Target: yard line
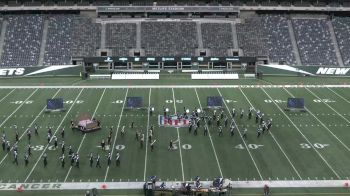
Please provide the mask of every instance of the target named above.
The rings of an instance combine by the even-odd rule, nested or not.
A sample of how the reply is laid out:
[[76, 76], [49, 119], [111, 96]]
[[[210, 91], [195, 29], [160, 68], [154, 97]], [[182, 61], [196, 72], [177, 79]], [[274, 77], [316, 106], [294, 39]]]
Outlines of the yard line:
[[0, 101], [1, 102], [7, 97], [11, 94], [12, 94], [12, 92], [16, 89], [12, 89], [8, 94], [3, 97]]
[[150, 119], [150, 104], [151, 100], [150, 102], [151, 98], [151, 87], [149, 90], [149, 102], [147, 110], [148, 114], [147, 126], [146, 133], [146, 149], [145, 154], [146, 152], [145, 157], [144, 172], [144, 177], [143, 181], [147, 180], [146, 179], [146, 175], [147, 163], [147, 154], [148, 138], [149, 123]]
[[[222, 171], [217, 155], [215, 147], [213, 143], [209, 128], [207, 125], [206, 119], [205, 121], [205, 125], [208, 129], [208, 135], [213, 149], [214, 153], [217, 163], [221, 177], [224, 177]], [[196, 88], [194, 89], [198, 100], [198, 102], [200, 106], [202, 113], [203, 111], [203, 109], [199, 98], [198, 93], [196, 89]]]
[[332, 167], [324, 158], [320, 153], [313, 145], [308, 139], [301, 131], [298, 127], [289, 117], [280, 107], [272, 98], [262, 87], [261, 89], [272, 101], [276, 106], [285, 116], [292, 124], [302, 136], [315, 151], [325, 163], [329, 168], [335, 175], [338, 179], [341, 179], [339, 175], [337, 173]]
[[331, 89], [332, 88], [327, 87], [327, 89], [328, 89], [341, 98], [348, 103], [350, 103], [350, 101], [345, 98], [336, 92]]
[[[238, 126], [237, 125], [230, 111], [230, 110], [225, 101], [223, 101], [225, 105], [228, 112], [232, 118], [233, 121], [242, 140], [253, 163], [258, 173], [261, 180], [264, 180], [258, 167], [246, 143], [242, 136]], [[218, 87], [217, 90], [222, 98], [223, 98], [223, 96]]]
[[[105, 88], [101, 96], [100, 97], [100, 98], [93, 114], [91, 118], [92, 119], [94, 118], [98, 108], [99, 108], [99, 106], [104, 95], [106, 90], [106, 88]], [[85, 133], [80, 143], [76, 153], [78, 154], [82, 145], [82, 144], [85, 139], [87, 134]], [[71, 165], [64, 180], [65, 183], [71, 171], [72, 167]]]
[[[85, 89], [81, 89], [79, 93], [75, 99], [71, 106], [65, 115], [60, 123], [57, 127], [53, 135], [54, 137], [55, 135], [66, 118], [75, 104], [79, 97], [83, 91]], [[40, 155], [38, 159], [29, 173], [24, 181], [24, 183], [27, 182], [27, 181], [41, 159], [47, 148], [48, 148], [49, 144], [47, 144]], [[51, 142], [53, 138], [53, 136], [50, 141]]]
[[[185, 180], [184, 176], [183, 161], [181, 147], [182, 149], [181, 144], [180, 136], [179, 132], [179, 128], [175, 128], [177, 129], [177, 132], [179, 144], [178, 148], [180, 153], [181, 166], [182, 172], [182, 177], [183, 179], [182, 178], [183, 182]], [[174, 89], [172, 88], [173, 99], [174, 107], [175, 111], [173, 112], [176, 113], [177, 111], [175, 102], [176, 102], [175, 98]]]
[[[46, 106], [43, 107], [43, 108], [39, 113], [30, 124], [29, 126], [23, 133], [19, 138], [19, 142], [20, 141], [22, 137], [26, 134], [28, 129], [32, 126], [41, 115], [45, 110]], [[8, 153], [7, 153], [4, 158], [0, 161], [0, 165], [1, 165], [8, 155]], [[60, 91], [62, 89], [60, 89], [54, 94], [53, 98], [56, 97], [56, 96]], [[14, 147], [11, 147], [11, 151], [13, 148]]]
[[[326, 102], [322, 102], [326, 105], [341, 117], [347, 122], [350, 123], [350, 121], [337, 111], [331, 106], [327, 103]], [[313, 95], [317, 98], [320, 99], [322, 98], [319, 97], [313, 92], [309, 89], [308, 88], [304, 88], [307, 90]]]
[[[111, 152], [112, 157], [113, 155], [114, 147], [115, 145], [118, 133], [118, 131], [120, 127], [121, 117], [122, 119], [124, 109], [127, 96], [128, 92], [129, 89], [127, 88], [123, 104], [122, 109], [120, 114], [118, 123], [117, 127], [117, 131], [116, 131], [114, 140]], [[109, 169], [109, 165], [106, 170], [105, 178], [104, 179], [104, 183], [106, 180], [108, 175]]]
[[[298, 176], [301, 181], [302, 179], [302, 177], [301, 176], [289, 158], [283, 149], [280, 145], [278, 141], [275, 138], [272, 132], [273, 131], [269, 131], [269, 132], [273, 139], [280, 149], [281, 151], [284, 155], [290, 164], [297, 175]], [[247, 96], [246, 95], [240, 87], [239, 89], [248, 102], [250, 106], [254, 108], [254, 107]]]
[[35, 93], [36, 93], [38, 89], [37, 89], [31, 93], [17, 108], [3, 121], [0, 125], [1, 128], [11, 116], [12, 118], [12, 115], [18, 111], [25, 103], [27, 100], [31, 98], [34, 94]]
[[[319, 123], [334, 137], [349, 151], [350, 151], [350, 148], [339, 139], [325, 124], [318, 118], [306, 107], [305, 108]], [[291, 92], [284, 88], [283, 88], [290, 96], [295, 97]], [[320, 99], [319, 97], [316, 98]]]

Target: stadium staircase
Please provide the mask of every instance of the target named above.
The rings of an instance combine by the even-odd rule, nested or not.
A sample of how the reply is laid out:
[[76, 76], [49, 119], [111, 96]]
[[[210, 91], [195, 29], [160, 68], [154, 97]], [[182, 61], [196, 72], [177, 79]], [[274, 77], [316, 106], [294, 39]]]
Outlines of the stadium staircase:
[[297, 63], [297, 65], [302, 65], [302, 64], [298, 48], [297, 43], [295, 37], [294, 31], [291, 20], [288, 20], [288, 27], [291, 40], [293, 48], [293, 52]]
[[8, 23], [5, 19], [2, 23], [1, 29], [0, 42], [0, 60], [3, 52], [4, 41], [5, 41], [6, 30]]
[[101, 43], [100, 48], [102, 49], [106, 48], [106, 23], [101, 23]]
[[329, 20], [328, 22], [327, 20], [327, 25], [328, 25], [331, 37], [336, 55], [338, 63], [341, 67], [344, 67], [343, 59], [342, 58], [339, 48], [337, 40], [335, 34], [332, 22]]
[[140, 50], [141, 48], [141, 23], [139, 20], [136, 24], [136, 49]]
[[233, 23], [235, 22], [231, 23], [232, 33], [233, 37], [232, 35], [233, 41], [234, 50], [235, 49], [239, 49], [238, 44], [237, 32], [235, 23]]
[[40, 53], [39, 58], [38, 65], [43, 65], [45, 52], [46, 42], [47, 38], [48, 30], [49, 21], [46, 19], [44, 23], [43, 34], [41, 42]]
[[202, 36], [201, 23], [199, 22], [196, 23], [197, 31], [198, 46], [198, 49], [203, 49], [203, 41]]

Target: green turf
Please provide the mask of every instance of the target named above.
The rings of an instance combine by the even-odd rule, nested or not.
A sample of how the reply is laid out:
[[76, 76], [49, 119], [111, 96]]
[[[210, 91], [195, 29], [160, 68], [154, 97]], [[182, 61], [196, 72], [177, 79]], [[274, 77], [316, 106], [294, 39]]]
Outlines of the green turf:
[[[28, 141], [25, 133], [18, 144], [19, 154], [19, 165], [12, 164], [13, 156], [0, 150], [0, 169], [2, 182], [37, 182], [108, 181], [143, 181], [151, 175], [156, 175], [163, 180], [191, 180], [197, 175], [210, 180], [220, 175], [235, 180], [333, 179], [347, 179], [350, 175], [350, 159], [349, 155], [350, 139], [348, 132], [350, 125], [350, 91], [346, 88], [263, 88], [200, 88], [196, 89], [168, 88], [73, 89], [0, 89], [0, 130], [5, 132], [10, 141], [14, 143], [14, 130], [10, 127], [16, 124], [21, 136], [27, 127], [35, 123], [41, 126], [39, 136], [33, 135], [31, 143], [34, 148], [28, 167], [24, 166], [23, 157]], [[273, 118], [273, 126], [271, 134], [265, 134], [260, 138], [256, 137], [256, 124], [254, 119], [248, 120], [245, 114], [244, 119], [234, 118], [239, 130], [248, 127], [248, 139], [243, 141], [237, 130], [233, 137], [229, 136], [228, 128], [224, 128], [224, 136], [219, 136], [215, 125], [209, 127], [210, 137], [203, 135], [203, 126], [199, 130], [198, 135], [189, 134], [187, 128], [170, 128], [158, 127], [157, 114], [163, 113], [163, 106], [170, 108], [170, 113], [183, 112], [183, 108], [206, 108], [206, 96], [223, 96], [225, 103], [223, 108], [227, 116], [233, 107], [239, 112], [242, 107], [246, 112], [251, 104], [265, 113], [266, 118]], [[47, 148], [47, 126], [53, 126], [53, 130], [61, 142], [60, 132], [63, 126], [66, 131], [65, 143], [72, 146], [75, 153], [79, 148], [80, 168], [70, 167], [70, 161], [66, 159], [66, 166], [62, 169], [58, 159], [61, 154], [60, 148], [54, 149], [51, 144]], [[69, 130], [70, 120], [93, 115], [100, 120], [104, 128], [100, 131], [83, 135], [79, 132]], [[121, 164], [118, 168], [113, 160], [111, 166], [107, 170], [106, 159], [107, 153], [98, 147], [102, 139], [106, 140], [111, 126], [113, 126], [112, 145], [114, 147], [113, 154], [119, 150], [121, 154]], [[348, 194], [348, 189], [318, 189], [279, 189], [274, 191], [283, 195], [313, 195], [317, 193], [334, 194], [332, 193]], [[152, 153], [147, 143], [141, 148], [139, 143], [135, 141], [135, 130], [141, 130], [147, 137], [147, 125], [155, 125], [154, 135], [157, 140], [155, 149]], [[125, 96], [143, 96], [145, 107], [151, 106], [155, 107], [154, 115], [149, 117], [146, 109], [130, 110], [123, 108]], [[67, 111], [60, 113], [42, 113], [47, 97], [61, 97], [68, 102], [65, 106]], [[308, 112], [285, 112], [287, 97], [304, 97]], [[102, 157], [102, 168], [90, 168], [87, 155], [99, 153]], [[235, 195], [257, 195], [260, 190], [254, 189], [238, 189]], [[179, 135], [180, 145], [177, 150], [168, 151], [167, 147], [170, 140], [176, 140]], [[43, 169], [43, 162], [40, 157], [47, 152], [49, 163], [48, 167]], [[125, 125], [126, 135], [122, 137], [119, 130]], [[102, 81], [89, 81], [83, 84], [102, 84]], [[139, 192], [129, 193], [118, 192], [115, 194], [140, 194]], [[268, 81], [275, 84], [279, 82], [279, 78]], [[66, 191], [65, 194], [79, 194], [74, 191]], [[61, 85], [74, 83], [74, 78]], [[22, 84], [25, 79], [18, 79], [18, 84]], [[135, 128], [130, 128], [131, 122], [135, 122]], [[339, 82], [329, 82], [340, 84], [349, 80]], [[260, 82], [252, 79], [253, 84]], [[8, 191], [9, 195], [18, 195]], [[106, 191], [106, 195], [115, 193]], [[38, 82], [31, 79], [31, 84]], [[23, 195], [31, 195], [32, 191]], [[213, 110], [207, 110], [211, 115]], [[182, 84], [178, 80], [175, 84]], [[112, 84], [109, 80], [106, 84]]]

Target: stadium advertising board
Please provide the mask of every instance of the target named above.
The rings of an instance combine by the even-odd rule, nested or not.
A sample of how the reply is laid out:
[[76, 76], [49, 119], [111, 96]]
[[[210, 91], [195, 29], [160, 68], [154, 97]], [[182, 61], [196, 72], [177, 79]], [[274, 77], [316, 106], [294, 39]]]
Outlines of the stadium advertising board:
[[257, 71], [262, 73], [265, 75], [280, 75], [301, 76], [306, 75], [313, 76], [350, 76], [350, 68], [348, 67], [337, 67], [315, 66], [298, 66], [278, 65], [259, 65]]
[[98, 7], [97, 8], [97, 12], [100, 13], [122, 13], [133, 12], [131, 13], [139, 12], [143, 13], [146, 12], [153, 13], [151, 12], [158, 13], [164, 12], [169, 13], [170, 12], [176, 13], [181, 12], [190, 13], [188, 12], [204, 13], [202, 12], [208, 13], [212, 12], [219, 13], [235, 13], [233, 12], [239, 13], [239, 9], [238, 7], [230, 6], [100, 6]]
[[252, 63], [256, 61], [256, 57], [240, 57], [236, 56], [226, 57], [192, 57], [184, 56], [186, 57], [177, 56], [155, 57], [113, 57], [107, 56], [109, 57], [90, 57], [84, 58], [84, 62], [87, 63], [103, 63], [124, 62], [224, 62], [245, 63]]
[[78, 65], [55, 65], [53, 66], [47, 66], [27, 67], [8, 67], [0, 68], [0, 77], [5, 77], [36, 76], [46, 76], [50, 75], [55, 76], [64, 76], [62, 75], [71, 76], [79, 76], [80, 73], [82, 69], [82, 66]]

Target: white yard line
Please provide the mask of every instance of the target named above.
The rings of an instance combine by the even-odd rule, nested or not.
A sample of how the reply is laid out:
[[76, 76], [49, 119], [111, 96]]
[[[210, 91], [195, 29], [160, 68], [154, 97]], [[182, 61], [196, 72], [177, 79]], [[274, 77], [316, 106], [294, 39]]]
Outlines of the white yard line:
[[105, 88], [110, 89], [123, 89], [127, 88], [131, 89], [136, 88], [142, 89], [155, 88], [165, 89], [174, 88], [284, 88], [306, 88], [304, 87], [311, 88], [350, 88], [350, 85], [118, 85], [102, 85], [80, 86], [76, 86], [64, 85], [60, 86], [56, 85], [58, 86], [0, 86], [0, 89], [37, 89], [35, 88], [42, 89], [62, 88], [65, 89], [78, 89], [82, 88], [87, 89], [98, 89], [96, 88], [103, 89]]
[[[249, 155], [258, 173], [261, 180], [263, 180], [263, 178], [259, 169], [257, 166], [257, 165], [247, 145], [243, 137], [242, 136], [241, 131], [239, 129], [239, 125], [238, 127], [233, 117], [232, 119], [234, 123], [236, 128], [237, 128], [237, 132], [238, 132], [245, 146], [245, 148], [246, 148]], [[231, 117], [232, 117], [232, 115], [229, 108], [224, 100], [223, 103], [224, 103], [227, 110]], [[223, 98], [223, 96], [218, 87], [217, 90], [222, 98]]]
[[[57, 132], [63, 123], [64, 121], [67, 117], [73, 107], [81, 94], [82, 93], [84, 89], [81, 89], [79, 93], [72, 104], [68, 111], [67, 111], [65, 115], [58, 126], [57, 127], [53, 135], [54, 136], [55, 136]], [[29, 173], [25, 179], [24, 182], [28, 182], [27, 181], [33, 172], [37, 165], [41, 159], [43, 155], [46, 151], [49, 145], [50, 144], [47, 144], [40, 155], [38, 159]], [[53, 137], [52, 138], [50, 142], [52, 141]]]
[[[295, 172], [301, 181], [302, 179], [302, 177], [301, 176], [289, 158], [283, 149], [280, 145], [276, 138], [274, 136], [272, 132], [273, 131], [269, 131], [270, 134], [275, 142], [278, 146], [281, 151], [284, 155], [286, 159], [287, 159], [289, 163], [292, 167]], [[246, 99], [250, 106], [254, 108], [254, 107], [249, 99], [246, 95], [242, 90], [240, 87], [239, 89], [243, 95]]]
[[[183, 163], [182, 152], [181, 147], [182, 149], [181, 143], [179, 131], [179, 128], [175, 128], [177, 129], [177, 132], [179, 144], [178, 148], [180, 153], [181, 166], [182, 174], [182, 178], [183, 182], [185, 180], [184, 173]], [[175, 104], [176, 102], [175, 97], [174, 90], [172, 87], [173, 100], [174, 106], [174, 110], [175, 108], [174, 115], [177, 111], [176, 104]]]
[[[114, 140], [111, 152], [112, 157], [113, 155], [113, 153], [115, 146], [118, 134], [118, 132], [120, 127], [120, 123], [122, 118], [125, 105], [126, 99], [128, 94], [128, 90], [130, 89], [127, 88], [124, 99], [122, 109], [120, 114], [119, 119], [117, 126], [117, 130], [116, 131]], [[108, 175], [109, 169], [110, 167], [108, 166], [106, 170], [104, 181], [106, 181]]]
[[[341, 117], [347, 122], [350, 123], [350, 121], [341, 114], [331, 106], [327, 103], [326, 102], [322, 102], [326, 105]], [[309, 89], [308, 88], [304, 88], [307, 90], [313, 95], [317, 98], [321, 100], [321, 98], [319, 97], [313, 92]]]
[[5, 123], [6, 123], [8, 119], [12, 117], [12, 115], [16, 113], [25, 103], [27, 101], [35, 94], [33, 93], [36, 93], [38, 89], [34, 90], [21, 104], [5, 119], [5, 121], [4, 119], [0, 125], [1, 128]]
[[150, 111], [151, 95], [151, 87], [149, 90], [149, 102], [147, 110], [148, 114], [147, 126], [146, 133], [146, 147], [145, 156], [144, 171], [144, 176], [143, 181], [146, 181], [146, 177], [147, 163], [147, 158], [148, 148], [147, 148], [149, 140], [148, 142], [148, 134], [150, 119]]
[[[45, 105], [43, 108], [35, 118], [30, 124], [26, 130], [25, 130], [19, 138], [19, 142], [20, 141], [22, 137], [26, 134], [28, 129], [31, 127], [32, 127], [32, 126], [41, 115], [44, 111], [45, 111], [46, 107]], [[4, 158], [0, 161], [0, 165], [1, 165], [8, 155], [8, 153], [7, 153]], [[56, 97], [56, 96], [60, 91], [62, 89], [60, 89], [54, 94], [53, 98]], [[14, 147], [11, 147], [11, 151], [12, 149]]]
[[350, 101], [345, 98], [336, 92], [332, 90], [332, 89], [327, 87], [327, 89], [328, 89], [338, 96], [339, 97], [341, 98], [348, 103], [350, 103]]
[[[102, 95], [101, 95], [97, 105], [93, 114], [91, 118], [92, 119], [94, 118], [96, 113], [98, 109], [102, 99], [105, 93], [106, 89], [106, 87], [103, 91]], [[78, 154], [83, 143], [85, 139], [87, 134], [85, 133], [80, 143], [76, 153]], [[71, 165], [64, 180], [65, 183], [66, 181], [67, 180], [72, 168], [72, 167]]]
[[[349, 152], [350, 150], [350, 148], [339, 139], [325, 124], [318, 118], [306, 107], [305, 108], [308, 112], [309, 113], [325, 128], [333, 137], [337, 139], [339, 143], [341, 143]], [[284, 89], [290, 96], [295, 97], [291, 92], [284, 88]], [[319, 97], [315, 96], [316, 97], [319, 99], [320, 99]]]
[[0, 103], [11, 94], [12, 94], [15, 89], [12, 89], [11, 91], [0, 100]]
[[[222, 171], [218, 158], [215, 147], [213, 143], [209, 128], [207, 125], [207, 123], [205, 119], [205, 123], [204, 127], [205, 125], [208, 129], [208, 134], [212, 147], [216, 160], [218, 167], [221, 177], [224, 177]], [[199, 106], [200, 104], [201, 111], [203, 111], [203, 108], [200, 101], [197, 90], [196, 88], [194, 89], [198, 100]]]
[[265, 90], [266, 89], [261, 88], [261, 89], [272, 101], [276, 106], [285, 116], [292, 124], [302, 136], [315, 151], [324, 162], [335, 175], [338, 179], [342, 179], [341, 178], [338, 174], [327, 161], [313, 145], [308, 139], [295, 124], [289, 117], [280, 107], [273, 99]]

